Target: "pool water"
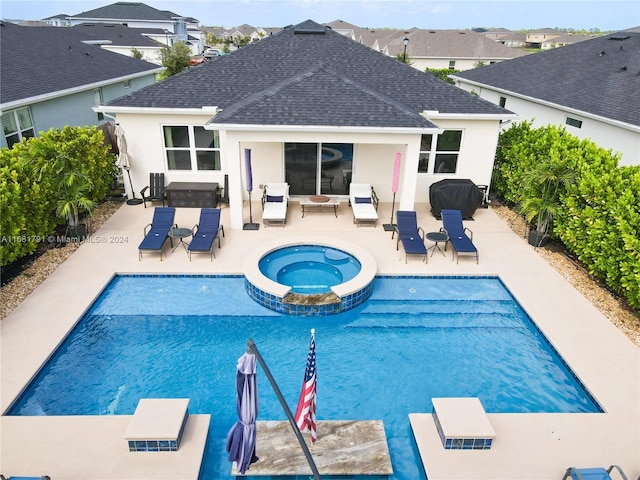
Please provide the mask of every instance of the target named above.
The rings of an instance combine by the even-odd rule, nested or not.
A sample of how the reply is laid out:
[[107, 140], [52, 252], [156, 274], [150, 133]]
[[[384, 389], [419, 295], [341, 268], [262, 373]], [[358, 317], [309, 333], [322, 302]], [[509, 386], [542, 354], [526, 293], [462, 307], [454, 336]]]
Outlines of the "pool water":
[[[305, 367], [311, 327], [316, 330], [318, 420], [383, 419], [396, 480], [425, 479], [408, 420], [408, 413], [432, 411], [432, 397], [477, 396], [489, 413], [550, 412], [597, 412], [601, 411], [518, 305], [498, 278], [376, 277], [374, 292], [366, 303], [350, 311], [327, 317], [299, 317], [279, 314], [254, 303], [243, 290], [244, 277], [196, 276], [130, 276], [116, 276], [10, 411], [9, 415], [132, 415], [140, 398], [167, 397], [190, 398], [189, 413], [211, 413], [211, 421], [201, 479], [231, 479], [231, 465], [224, 450], [226, 433], [236, 421], [235, 374], [237, 359], [245, 352], [247, 338], [253, 338], [291, 409], [295, 410]], [[286, 420], [285, 414], [262, 371], [258, 369], [259, 420]]]
[[361, 264], [357, 259], [348, 253], [341, 250], [325, 246], [315, 245], [296, 245], [278, 249], [267, 254], [259, 261], [259, 269], [266, 277], [283, 285], [291, 286], [292, 293], [307, 294], [325, 293], [330, 291], [331, 287], [348, 281], [354, 278], [361, 271]]

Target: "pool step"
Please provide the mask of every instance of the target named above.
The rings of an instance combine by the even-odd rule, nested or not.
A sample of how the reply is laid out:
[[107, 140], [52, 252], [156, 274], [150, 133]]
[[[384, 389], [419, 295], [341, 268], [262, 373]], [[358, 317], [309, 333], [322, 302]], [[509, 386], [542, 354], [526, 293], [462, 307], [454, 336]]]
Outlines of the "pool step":
[[344, 328], [418, 328], [440, 329], [469, 328], [495, 328], [506, 329], [523, 328], [522, 323], [508, 315], [489, 313], [444, 314], [440, 313], [422, 313], [416, 315], [396, 314], [362, 315], [356, 320], [344, 326]]
[[378, 301], [370, 299], [360, 314], [402, 314], [418, 315], [432, 313], [467, 313], [474, 314], [485, 313], [506, 314], [518, 312], [518, 308], [511, 301], [497, 300], [471, 301], [449, 300], [408, 300]]

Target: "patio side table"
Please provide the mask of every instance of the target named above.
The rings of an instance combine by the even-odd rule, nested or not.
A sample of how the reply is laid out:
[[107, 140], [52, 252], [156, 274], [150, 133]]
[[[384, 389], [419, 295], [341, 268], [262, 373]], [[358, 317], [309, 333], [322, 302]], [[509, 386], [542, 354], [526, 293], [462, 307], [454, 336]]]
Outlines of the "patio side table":
[[[187, 228], [174, 228], [169, 231], [169, 235], [173, 252], [178, 248], [181, 244], [187, 253], [188, 251], [188, 243], [183, 239], [190, 237], [193, 233], [191, 229]], [[173, 240], [174, 238], [179, 240], [178, 244], [173, 248]]]
[[445, 242], [445, 251], [446, 249], [446, 244], [449, 240], [448, 234], [441, 232], [429, 232], [424, 236], [430, 241], [434, 242], [434, 246], [428, 247], [432, 250], [431, 257], [437, 248], [446, 258], [446, 255], [443, 250], [439, 246], [439, 242]]

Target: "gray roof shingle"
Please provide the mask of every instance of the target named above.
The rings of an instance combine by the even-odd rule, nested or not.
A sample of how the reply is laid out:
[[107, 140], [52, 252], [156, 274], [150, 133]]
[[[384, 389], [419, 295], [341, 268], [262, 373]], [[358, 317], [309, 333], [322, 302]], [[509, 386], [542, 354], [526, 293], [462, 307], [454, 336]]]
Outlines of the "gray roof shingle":
[[[555, 49], [459, 73], [454, 76], [495, 88], [606, 118], [640, 126], [640, 29], [634, 29], [604, 36]], [[615, 37], [627, 37], [620, 40]]]
[[[74, 19], [91, 19], [114, 20], [133, 20], [156, 21], [172, 21], [172, 17], [179, 17], [181, 16], [171, 11], [163, 10], [159, 10], [140, 2], [116, 2], [116, 3], [77, 14], [68, 17]], [[199, 22], [191, 17], [187, 17], [187, 21], [197, 23]]]
[[110, 80], [116, 78], [124, 78], [142, 73], [157, 70], [158, 66], [147, 62], [104, 50], [95, 45], [87, 45], [81, 41], [86, 38], [75, 29], [52, 27], [22, 27], [0, 21], [0, 103], [3, 104]]
[[432, 75], [418, 71], [309, 20], [298, 25], [289, 27], [274, 35], [163, 81], [110, 102], [110, 106], [160, 108], [200, 108], [204, 106], [217, 106], [223, 110], [215, 119], [216, 123], [240, 123], [274, 125], [331, 125], [407, 127], [432, 127], [419, 113], [425, 110], [459, 114], [502, 115], [511, 113], [502, 108], [440, 80]]

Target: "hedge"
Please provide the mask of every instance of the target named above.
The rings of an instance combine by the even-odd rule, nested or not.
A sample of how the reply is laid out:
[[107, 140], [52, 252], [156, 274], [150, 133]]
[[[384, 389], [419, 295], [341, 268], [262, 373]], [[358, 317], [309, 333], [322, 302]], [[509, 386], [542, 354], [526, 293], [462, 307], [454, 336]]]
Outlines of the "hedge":
[[552, 158], [565, 163], [576, 172], [575, 182], [567, 186], [561, 198], [560, 209], [551, 226], [552, 236], [562, 242], [586, 267], [593, 276], [604, 281], [611, 290], [626, 298], [629, 305], [640, 310], [640, 166], [618, 167], [619, 155], [603, 148], [588, 139], [582, 139], [570, 134], [562, 127], [551, 125], [533, 129], [531, 123], [525, 121], [514, 125], [500, 135], [495, 162], [493, 183], [494, 191], [510, 205], [518, 205], [524, 200], [523, 193], [529, 191], [526, 184], [526, 172], [543, 159]]
[[[0, 247], [0, 264], [4, 266], [36, 251], [38, 244], [47, 240], [65, 220], [56, 216], [56, 208], [60, 197], [53, 186], [60, 177], [71, 171], [88, 177], [92, 186], [90, 197], [95, 202], [103, 200], [108, 192], [115, 172], [115, 158], [109, 146], [104, 143], [103, 133], [95, 127], [68, 127], [41, 133], [39, 137], [26, 139], [10, 148], [0, 149]], [[53, 168], [64, 164], [64, 169]]]

